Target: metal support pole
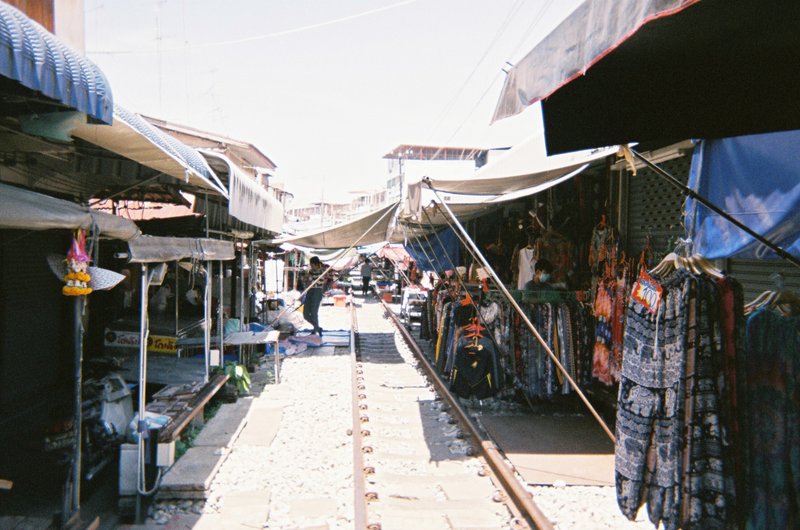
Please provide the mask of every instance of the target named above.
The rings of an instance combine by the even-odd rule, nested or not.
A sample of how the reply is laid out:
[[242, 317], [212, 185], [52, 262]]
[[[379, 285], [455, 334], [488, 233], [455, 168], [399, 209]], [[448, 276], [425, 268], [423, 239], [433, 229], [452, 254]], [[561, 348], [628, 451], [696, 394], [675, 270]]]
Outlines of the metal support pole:
[[239, 308], [240, 326], [239, 331], [243, 330], [245, 314], [244, 310], [245, 306], [244, 302], [245, 296], [245, 269], [246, 261], [244, 243], [242, 243], [242, 248], [240, 252], [240, 271], [239, 292], [240, 296], [239, 301]]
[[695, 200], [707, 208], [763, 244], [772, 250], [781, 258], [800, 268], [800, 261], [778, 245], [759, 234], [741, 222], [700, 195], [689, 187], [682, 183], [673, 176], [649, 160], [641, 154], [630, 148], [631, 153], [642, 162], [650, 169], [680, 191], [685, 195]]
[[299, 251], [292, 251], [294, 258], [294, 263], [295, 263], [294, 267], [295, 269], [293, 273], [293, 290], [297, 290], [299, 279], [299, 274], [297, 270], [299, 259]]
[[180, 298], [179, 287], [179, 270], [178, 261], [174, 262], [175, 271], [174, 286], [175, 320], [175, 329], [176, 341], [179, 331], [179, 302]]
[[[245, 305], [244, 303], [245, 295], [245, 266], [246, 262], [245, 253], [244, 242], [242, 239], [242, 247], [240, 251], [240, 258], [239, 293], [239, 327], [238, 331], [244, 331], [245, 310], [244, 312]], [[245, 364], [244, 353], [245, 345], [237, 345], [238, 355], [238, 360], [239, 364]]]
[[[224, 355], [224, 324], [222, 316], [224, 313], [223, 305], [224, 297], [224, 265], [221, 260], [219, 263], [219, 289], [218, 306], [217, 310], [219, 315], [217, 325], [219, 344], [220, 366], [224, 365], [223, 361]], [[212, 273], [211, 277], [213, 277]]]
[[211, 315], [211, 284], [213, 280], [212, 276], [211, 261], [205, 261], [205, 267], [206, 271], [205, 278], [204, 309], [204, 383], [208, 383], [209, 379], [210, 342], [210, 338], [212, 322]]
[[[82, 375], [83, 343], [84, 335], [83, 314], [86, 300], [85, 296], [79, 296], [74, 298], [74, 340], [75, 374], [74, 383], [75, 403], [73, 434], [75, 441], [72, 471], [72, 498], [71, 503], [72, 513], [76, 513], [80, 508], [80, 491], [82, 468]], [[69, 516], [63, 519], [68, 520]]]
[[479, 259], [487, 272], [520, 316], [531, 332], [542, 346], [552, 361], [559, 369], [591, 413], [611, 440], [615, 442], [614, 435], [601, 417], [588, 400], [575, 382], [530, 321], [524, 312], [500, 279], [448, 206], [441, 198], [428, 177], [422, 179], [436, 196], [440, 204], [445, 210], [474, 253]]
[[[290, 265], [289, 266], [290, 259], [288, 253], [283, 256], [284, 268], [284, 280], [283, 285], [284, 291], [288, 290], [289, 282], [289, 269]], [[265, 286], [266, 284], [266, 276], [265, 278]]]
[[140, 317], [138, 398], [137, 450], [136, 495], [136, 524], [143, 524], [145, 519], [145, 512], [141, 485], [144, 483], [144, 437], [147, 432], [145, 414], [146, 405], [145, 401], [146, 397], [147, 345], [149, 330], [147, 312], [148, 314], [148, 292], [149, 284], [147, 263], [141, 263]]

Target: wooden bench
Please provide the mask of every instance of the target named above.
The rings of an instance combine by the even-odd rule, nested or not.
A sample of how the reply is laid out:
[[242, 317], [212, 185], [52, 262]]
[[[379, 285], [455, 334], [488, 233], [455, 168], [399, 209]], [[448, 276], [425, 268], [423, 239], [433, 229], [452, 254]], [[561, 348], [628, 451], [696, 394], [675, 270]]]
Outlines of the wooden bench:
[[164, 443], [172, 442], [178, 439], [184, 431], [198, 415], [202, 414], [205, 406], [210, 400], [225, 384], [228, 380], [229, 376], [225, 374], [217, 374], [204, 386], [202, 390], [191, 398], [188, 403], [186, 408], [173, 418], [159, 433], [159, 442]]

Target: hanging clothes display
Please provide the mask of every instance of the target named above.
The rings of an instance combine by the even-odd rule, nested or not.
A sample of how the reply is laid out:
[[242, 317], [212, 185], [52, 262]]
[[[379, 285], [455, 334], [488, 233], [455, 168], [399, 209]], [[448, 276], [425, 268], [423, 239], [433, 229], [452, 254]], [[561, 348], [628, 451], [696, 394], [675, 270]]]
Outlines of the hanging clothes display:
[[[439, 333], [435, 349], [435, 365], [448, 381], [458, 366], [460, 349], [463, 344], [464, 326], [480, 315], [479, 323], [486, 328], [482, 335], [492, 342], [493, 379], [497, 391], [513, 393], [516, 388], [530, 398], [551, 399], [557, 395], [571, 393], [571, 388], [542, 346], [525, 325], [507, 301], [486, 296], [475, 305], [452, 302], [443, 296], [436, 302], [441, 308], [432, 312], [441, 316], [438, 325]], [[590, 379], [592, 354], [594, 343], [594, 322], [591, 310], [587, 305], [576, 301], [574, 293], [566, 292], [524, 293], [530, 299], [543, 298], [562, 301], [519, 301], [523, 310], [572, 378], [584, 384]]]
[[521, 290], [524, 289], [527, 282], [533, 279], [536, 259], [536, 249], [531, 245], [519, 249], [517, 263], [518, 267], [517, 284], [517, 289]]
[[655, 526], [663, 525], [667, 530], [679, 528], [729, 528], [733, 519], [734, 493], [731, 456], [728, 450], [727, 430], [723, 427], [721, 397], [725, 393], [723, 371], [721, 322], [726, 319], [715, 278], [678, 268], [664, 275], [640, 276], [628, 306], [617, 413], [615, 457], [615, 472], [618, 503], [623, 514], [632, 520], [645, 502], [649, 518]]
[[594, 230], [590, 250], [589, 261], [594, 274], [594, 311], [596, 322], [596, 341], [593, 354], [592, 376], [607, 386], [618, 383], [623, 351], [623, 341], [625, 322], [625, 311], [629, 295], [628, 288], [630, 284], [628, 277], [631, 268], [630, 263], [619, 251], [617, 239], [613, 230], [605, 225], [603, 219]]
[[612, 298], [613, 288], [609, 289], [605, 282], [599, 282], [596, 290], [594, 306], [594, 313], [596, 320], [595, 336], [596, 340], [593, 353], [592, 375], [607, 386], [619, 381], [619, 367], [612, 353], [612, 334], [611, 329], [612, 309]]
[[742, 489], [738, 506], [748, 529], [798, 528], [800, 524], [800, 317], [783, 315], [772, 309], [764, 308], [753, 312], [747, 320], [745, 346], [739, 360], [737, 383], [737, 422], [740, 427], [735, 446], [741, 448], [738, 454], [744, 463], [736, 482]]
[[475, 322], [475, 331], [462, 336], [459, 340], [454, 353], [455, 358], [451, 378], [451, 390], [461, 398], [470, 398], [485, 399], [497, 394], [499, 378], [497, 374], [496, 355], [493, 339], [483, 336], [480, 325]]

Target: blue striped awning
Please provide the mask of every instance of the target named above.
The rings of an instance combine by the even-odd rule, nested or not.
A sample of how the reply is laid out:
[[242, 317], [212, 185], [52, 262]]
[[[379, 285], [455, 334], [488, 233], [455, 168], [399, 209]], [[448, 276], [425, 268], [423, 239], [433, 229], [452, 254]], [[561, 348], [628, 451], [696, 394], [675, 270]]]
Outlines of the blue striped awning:
[[137, 114], [118, 105], [114, 108], [116, 117], [135, 130], [144, 137], [177, 160], [181, 161], [189, 170], [193, 171], [198, 175], [213, 182], [220, 188], [225, 189], [204, 158], [198, 151], [175, 138], [161, 131]]
[[157, 128], [139, 115], [115, 104], [113, 124], [109, 125], [82, 123], [72, 129], [71, 135], [140, 163], [193, 186], [206, 190], [227, 198], [228, 192], [206, 161], [196, 150]]
[[112, 123], [114, 110], [111, 89], [104, 75], [96, 65], [64, 44], [40, 25], [12, 6], [0, 2], [0, 74], [44, 95], [105, 123]]

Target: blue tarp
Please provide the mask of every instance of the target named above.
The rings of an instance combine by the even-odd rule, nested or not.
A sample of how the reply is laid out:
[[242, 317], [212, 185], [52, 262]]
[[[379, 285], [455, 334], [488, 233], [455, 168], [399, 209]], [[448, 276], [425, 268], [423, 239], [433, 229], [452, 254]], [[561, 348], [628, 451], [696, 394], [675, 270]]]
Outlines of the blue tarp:
[[[451, 270], [460, 263], [460, 242], [454, 231], [450, 228], [446, 228], [435, 234], [431, 234], [426, 237], [421, 237], [418, 242], [409, 242], [405, 245], [405, 249], [416, 262], [418, 270], [427, 271], [436, 271]], [[426, 256], [431, 257], [430, 262]]]
[[[781, 247], [794, 256], [800, 257], [800, 130], [701, 141], [695, 149], [688, 185], [699, 194], [755, 231]], [[712, 259], [733, 257], [755, 259], [780, 259], [774, 252], [727, 221], [695, 201], [688, 200], [685, 209], [687, 233], [694, 243], [693, 250]]]

